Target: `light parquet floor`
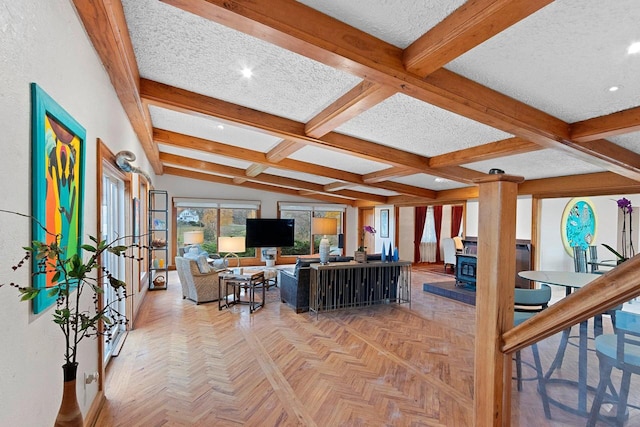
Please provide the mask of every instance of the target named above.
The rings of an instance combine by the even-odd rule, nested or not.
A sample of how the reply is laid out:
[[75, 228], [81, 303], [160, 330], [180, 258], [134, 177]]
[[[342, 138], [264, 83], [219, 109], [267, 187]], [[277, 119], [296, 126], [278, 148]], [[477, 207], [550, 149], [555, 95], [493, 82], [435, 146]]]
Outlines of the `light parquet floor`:
[[[168, 290], [148, 293], [137, 320], [119, 356], [110, 363], [105, 384], [106, 403], [97, 420], [98, 426], [471, 426], [473, 417], [473, 374], [475, 311], [474, 307], [422, 292], [422, 283], [434, 280], [435, 275], [417, 267], [413, 272], [412, 306], [386, 305], [321, 314], [318, 318], [307, 313], [297, 314], [280, 300], [278, 287], [268, 290], [266, 307], [250, 315], [247, 305], [219, 311], [217, 303], [198, 304], [182, 299], [176, 273], [170, 272]], [[513, 425], [561, 426], [584, 425], [585, 421], [552, 407], [553, 421], [545, 420], [534, 383], [526, 383], [524, 392], [513, 391]], [[549, 351], [544, 351], [546, 340], [541, 346], [545, 366], [549, 366], [556, 344], [550, 338]], [[527, 359], [531, 351], [523, 350], [523, 359]]]

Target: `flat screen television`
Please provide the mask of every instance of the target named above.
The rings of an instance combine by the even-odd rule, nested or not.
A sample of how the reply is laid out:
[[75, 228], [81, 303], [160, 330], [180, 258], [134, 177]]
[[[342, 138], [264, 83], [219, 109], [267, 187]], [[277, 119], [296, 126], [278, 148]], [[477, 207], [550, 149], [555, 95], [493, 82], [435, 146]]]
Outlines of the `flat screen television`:
[[294, 246], [294, 219], [278, 219], [261, 218], [257, 219], [246, 219], [246, 247], [254, 248], [259, 247], [263, 248], [268, 247], [287, 247]]

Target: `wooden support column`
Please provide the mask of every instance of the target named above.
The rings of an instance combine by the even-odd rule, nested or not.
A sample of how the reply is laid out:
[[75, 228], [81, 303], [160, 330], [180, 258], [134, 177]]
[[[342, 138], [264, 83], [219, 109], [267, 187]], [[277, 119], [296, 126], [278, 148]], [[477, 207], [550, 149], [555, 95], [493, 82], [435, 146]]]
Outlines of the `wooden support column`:
[[502, 344], [501, 339], [502, 333], [513, 327], [513, 314], [515, 279], [515, 254], [516, 208], [518, 189], [518, 184], [525, 180], [521, 177], [503, 174], [494, 174], [474, 181], [479, 185], [479, 215], [477, 261], [475, 355], [474, 400], [474, 426], [510, 426], [511, 379], [511, 356], [501, 353]]

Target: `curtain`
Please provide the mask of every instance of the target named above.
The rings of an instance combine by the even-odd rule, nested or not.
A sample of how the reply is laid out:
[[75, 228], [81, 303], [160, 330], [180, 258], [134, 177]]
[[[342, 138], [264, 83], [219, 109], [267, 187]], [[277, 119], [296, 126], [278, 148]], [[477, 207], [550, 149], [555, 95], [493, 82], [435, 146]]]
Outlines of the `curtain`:
[[426, 219], [427, 207], [425, 206], [415, 207], [415, 218], [414, 241], [414, 262], [421, 262], [420, 249], [420, 244], [422, 237], [425, 223]]
[[436, 260], [436, 256], [437, 250], [436, 242], [420, 242], [420, 262], [434, 263]]
[[459, 205], [455, 205], [457, 206], [452, 206], [451, 219], [451, 237], [459, 236], [460, 229], [461, 225], [463, 210], [463, 206]]
[[442, 258], [440, 254], [440, 237], [441, 233], [442, 215], [442, 206], [441, 205], [437, 206], [434, 206], [434, 215], [436, 235], [436, 262], [441, 262]]

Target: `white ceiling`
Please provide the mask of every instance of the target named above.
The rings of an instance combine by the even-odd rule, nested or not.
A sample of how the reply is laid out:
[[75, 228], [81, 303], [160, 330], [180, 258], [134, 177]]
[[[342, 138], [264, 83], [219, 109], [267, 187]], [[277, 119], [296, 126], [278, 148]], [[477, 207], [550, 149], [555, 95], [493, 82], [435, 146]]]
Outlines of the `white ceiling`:
[[[640, 54], [628, 55], [626, 50], [631, 43], [640, 41], [640, 3], [636, 0], [557, 0], [450, 62], [444, 68], [569, 123], [593, 118], [640, 106]], [[363, 80], [359, 77], [329, 66], [156, 0], [122, 0], [140, 77], [305, 124]], [[423, 156], [431, 157], [511, 138], [512, 134], [451, 112], [398, 92], [336, 128], [333, 132]], [[299, 2], [402, 49], [406, 48], [463, 4], [462, 0], [305, 0]], [[276, 146], [282, 138], [213, 118], [176, 112], [151, 105], [149, 109], [153, 127], [264, 153]], [[523, 177], [527, 180], [606, 171], [602, 164], [552, 148], [459, 165], [483, 173], [494, 167]], [[395, 158], [388, 163], [363, 158], [311, 144], [293, 153], [287, 158], [363, 175], [393, 167]], [[465, 187], [472, 184], [454, 181], [438, 182], [428, 172], [393, 178], [389, 181], [437, 191]], [[159, 151], [238, 168], [248, 168], [252, 163], [161, 144]], [[270, 167], [264, 173], [297, 179], [323, 185], [335, 182], [334, 178]], [[640, 132], [632, 132], [606, 139], [635, 153], [640, 153]], [[397, 191], [360, 185], [351, 190], [386, 196], [399, 195]], [[253, 78], [243, 78], [241, 71], [245, 66], [252, 70]], [[616, 93], [608, 90], [614, 85], [621, 87]]]

